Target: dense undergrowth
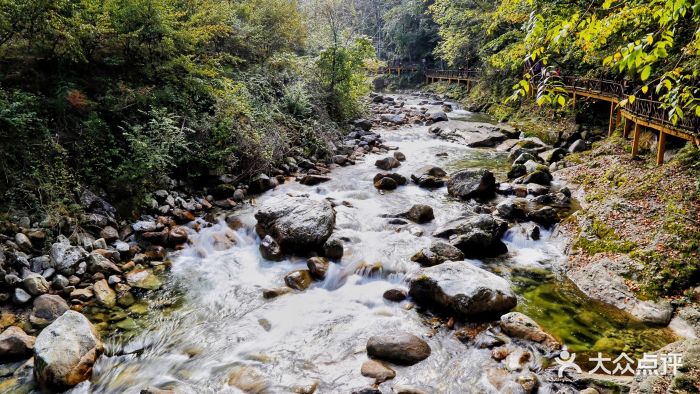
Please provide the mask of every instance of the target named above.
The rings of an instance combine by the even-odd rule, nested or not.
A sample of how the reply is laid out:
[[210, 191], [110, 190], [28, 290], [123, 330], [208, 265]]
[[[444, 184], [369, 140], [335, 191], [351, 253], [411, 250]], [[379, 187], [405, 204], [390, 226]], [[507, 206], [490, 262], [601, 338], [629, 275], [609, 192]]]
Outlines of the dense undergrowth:
[[[250, 0], [226, 3], [216, 0], [114, 0], [54, 1], [33, 0], [25, 2], [1, 1], [0, 22], [0, 189], [3, 211], [20, 210], [36, 214], [69, 214], [80, 208], [75, 203], [78, 191], [86, 187], [105, 194], [129, 212], [146, 192], [178, 184], [197, 185], [224, 174], [233, 174], [238, 180], [265, 171], [289, 154], [325, 156], [342, 123], [362, 112], [358, 99], [370, 89], [364, 78], [365, 61], [375, 56], [370, 41], [361, 37], [339, 37], [312, 51], [308, 50], [306, 12], [297, 1]], [[325, 10], [329, 19], [339, 11], [329, 4]]]

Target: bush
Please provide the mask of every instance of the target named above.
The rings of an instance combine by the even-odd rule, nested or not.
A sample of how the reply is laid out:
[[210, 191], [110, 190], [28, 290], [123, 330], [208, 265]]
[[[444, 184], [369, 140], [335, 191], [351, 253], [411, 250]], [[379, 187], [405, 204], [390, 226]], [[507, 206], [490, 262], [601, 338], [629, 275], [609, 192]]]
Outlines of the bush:
[[163, 108], [151, 110], [147, 113], [142, 114], [149, 119], [143, 124], [131, 124], [123, 128], [123, 133], [129, 147], [125, 160], [116, 170], [117, 178], [133, 192], [137, 192], [144, 188], [162, 185], [165, 176], [180, 163], [184, 155], [189, 153], [187, 135], [192, 130], [185, 126], [185, 122]]

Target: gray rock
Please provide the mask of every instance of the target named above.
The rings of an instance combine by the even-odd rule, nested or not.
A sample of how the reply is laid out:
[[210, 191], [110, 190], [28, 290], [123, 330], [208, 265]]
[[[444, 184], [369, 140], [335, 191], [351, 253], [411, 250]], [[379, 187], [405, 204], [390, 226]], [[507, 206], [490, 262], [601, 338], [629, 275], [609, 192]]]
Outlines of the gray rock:
[[278, 261], [283, 258], [283, 254], [281, 249], [278, 243], [269, 235], [267, 235], [262, 239], [259, 247], [261, 254], [265, 259], [273, 261]]
[[559, 222], [559, 218], [556, 209], [549, 207], [544, 207], [537, 210], [533, 211], [527, 213], [526, 217], [530, 220], [545, 226], [549, 226]]
[[406, 115], [403, 113], [399, 114], [381, 114], [380, 117], [383, 122], [386, 122], [398, 125], [402, 124], [406, 122]]
[[131, 224], [132, 229], [136, 232], [151, 232], [160, 230], [161, 228], [155, 221], [141, 220], [142, 221], [138, 221]]
[[416, 336], [408, 333], [394, 333], [396, 334], [380, 335], [370, 337], [367, 343], [367, 353], [369, 357], [401, 365], [412, 365], [424, 360], [429, 357], [431, 353], [431, 349], [427, 342]]
[[54, 243], [51, 248], [49, 254], [52, 266], [58, 270], [59, 272], [71, 274], [74, 270], [78, 263], [87, 258], [88, 254], [82, 247], [76, 246], [71, 246], [67, 238], [61, 236], [58, 237], [58, 242]]
[[54, 321], [69, 309], [69, 306], [64, 299], [57, 295], [50, 295], [46, 294], [38, 297], [34, 300], [33, 307], [30, 317], [30, 321], [33, 325], [40, 326], [46, 326]]
[[26, 290], [29, 294], [33, 296], [37, 296], [49, 292], [50, 288], [49, 284], [44, 277], [39, 274], [32, 273], [23, 278], [23, 285]]
[[482, 315], [491, 315], [504, 313], [516, 306], [517, 300], [508, 281], [496, 275], [465, 262], [447, 262], [433, 267], [423, 268], [411, 277], [409, 294], [419, 304], [431, 308], [447, 311], [461, 317], [468, 317]]
[[52, 281], [52, 287], [57, 290], [63, 290], [65, 287], [69, 286], [69, 282], [67, 278], [64, 276], [59, 274], [54, 277]]
[[629, 313], [644, 322], [649, 324], [666, 325], [670, 322], [673, 314], [673, 308], [668, 301], [656, 302], [638, 300], [633, 292], [628, 286], [624, 278], [618, 273], [621, 262], [616, 260], [611, 260], [606, 258], [579, 268], [574, 269], [567, 272], [568, 278], [585, 294], [593, 299], [613, 306]]
[[451, 175], [447, 183], [448, 193], [454, 197], [463, 199], [480, 198], [490, 198], [495, 194], [496, 186], [496, 181], [494, 175], [490, 171], [482, 169], [468, 169], [457, 172]]
[[470, 217], [454, 220], [447, 223], [434, 232], [435, 236], [443, 238], [449, 238], [450, 243], [461, 250], [464, 254], [466, 258], [471, 258], [494, 257], [502, 254], [507, 253], [507, 248], [501, 239], [507, 229], [507, 223], [496, 219], [489, 214], [478, 214]]
[[584, 151], [588, 149], [588, 146], [585, 141], [584, 141], [580, 139], [571, 144], [568, 149], [569, 153], [583, 152]]
[[355, 126], [364, 131], [368, 131], [370, 130], [372, 126], [372, 122], [370, 120], [366, 119], [357, 119], [354, 123]]
[[446, 113], [442, 111], [436, 111], [428, 114], [430, 120], [431, 120], [436, 123], [444, 121], [448, 121], [449, 119]]
[[13, 296], [13, 302], [16, 304], [21, 305], [25, 304], [31, 300], [31, 295], [21, 288], [15, 288], [15, 290]]
[[111, 242], [116, 241], [119, 237], [118, 231], [113, 227], [112, 226], [108, 226], [104, 228], [103, 228], [100, 233], [100, 237], [104, 239], [107, 242]]
[[94, 283], [93, 291], [95, 298], [99, 304], [108, 308], [113, 308], [116, 304], [116, 295], [115, 291], [111, 289], [106, 279], [102, 279]]
[[245, 191], [241, 189], [236, 189], [233, 194], [233, 197], [234, 201], [239, 202], [243, 201], [245, 197]]
[[24, 359], [31, 357], [35, 342], [35, 337], [26, 334], [20, 327], [14, 326], [10, 326], [0, 334], [0, 360], [6, 361]]
[[328, 201], [319, 201], [301, 197], [278, 196], [270, 198], [263, 203], [255, 215], [259, 226], [265, 234], [272, 236], [279, 244], [284, 251], [309, 253], [307, 251], [321, 248], [332, 233], [335, 223], [335, 212]]
[[68, 388], [88, 379], [91, 375], [93, 365], [103, 350], [103, 345], [95, 329], [85, 316], [75, 311], [67, 311], [42, 331], [37, 338], [34, 349], [35, 363], [35, 376], [40, 385], [44, 387], [50, 387], [55, 389]]
[[459, 249], [452, 245], [441, 241], [436, 241], [428, 248], [424, 248], [413, 256], [411, 260], [420, 264], [426, 267], [434, 266], [449, 261], [459, 261], [464, 260], [464, 254]]
[[415, 174], [411, 174], [411, 178], [419, 187], [428, 188], [436, 188], [444, 186], [447, 173], [442, 169], [438, 167], [434, 166], [424, 166]]
[[401, 166], [401, 164], [398, 160], [393, 157], [386, 157], [375, 162], [375, 166], [383, 170], [388, 171], [397, 167]]
[[330, 259], [338, 260], [342, 259], [344, 252], [344, 244], [342, 240], [335, 237], [331, 237], [324, 243], [323, 248], [323, 255]]
[[507, 174], [508, 179], [513, 179], [518, 178], [527, 174], [527, 170], [524, 164], [512, 164], [511, 168]]
[[17, 233], [15, 236], [15, 242], [20, 249], [27, 252], [31, 252], [33, 250], [33, 246], [29, 238], [25, 234], [21, 233]]
[[93, 251], [88, 257], [87, 262], [87, 268], [88, 272], [93, 273], [116, 274], [121, 273], [121, 269], [118, 267], [111, 261], [102, 255]]
[[431, 221], [434, 219], [434, 215], [433, 208], [427, 205], [421, 204], [414, 204], [410, 209], [405, 215], [406, 218], [416, 223], [423, 224]]

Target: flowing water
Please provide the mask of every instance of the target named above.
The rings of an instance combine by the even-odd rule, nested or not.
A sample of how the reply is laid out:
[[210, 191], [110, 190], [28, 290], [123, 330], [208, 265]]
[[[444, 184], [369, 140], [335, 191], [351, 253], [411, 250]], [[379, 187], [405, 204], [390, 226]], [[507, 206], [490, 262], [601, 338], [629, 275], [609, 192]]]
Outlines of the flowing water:
[[[420, 267], [409, 259], [417, 250], [430, 244], [433, 229], [468, 210], [467, 204], [448, 197], [445, 189], [425, 190], [411, 184], [381, 195], [373, 186], [374, 161], [386, 155], [369, 155], [355, 165], [333, 170], [333, 180], [311, 188], [291, 181], [257, 198], [253, 205], [278, 194], [307, 194], [312, 198], [347, 202], [337, 206], [336, 235], [345, 239], [345, 257], [332, 265], [326, 279], [305, 291], [292, 293], [268, 301], [262, 298], [263, 289], [280, 287], [287, 272], [306, 267], [305, 259], [292, 257], [280, 262], [264, 261], [258, 249], [260, 240], [254, 230], [255, 205], [235, 212], [241, 224], [234, 231], [223, 220], [191, 236], [192, 245], [172, 256], [172, 268], [164, 290], [152, 295], [149, 309], [142, 319], [125, 324], [134, 335], [112, 335], [108, 340], [108, 353], [97, 363], [91, 382], [76, 387], [72, 392], [135, 393], [148, 386], [173, 388], [179, 393], [240, 392], [227, 384], [231, 371], [250, 380], [250, 392], [304, 392], [317, 385], [316, 393], [344, 393], [370, 386], [373, 381], [360, 375], [360, 366], [366, 359], [365, 344], [371, 335], [404, 331], [426, 338], [433, 355], [412, 367], [396, 367], [397, 376], [379, 387], [389, 394], [393, 385], [408, 384], [438, 393], [489, 392], [484, 376], [485, 371], [497, 366], [488, 349], [480, 349], [461, 343], [450, 329], [432, 327], [430, 318], [410, 307], [410, 302], [394, 303], [382, 299], [383, 292], [392, 288], [406, 288], [405, 276]], [[475, 264], [514, 279], [521, 296], [518, 307], [563, 340], [585, 350], [612, 333], [626, 332], [640, 341], [635, 349], [649, 350], [667, 342], [660, 332], [622, 320], [610, 322], [607, 308], [587, 309], [586, 298], [547, 273], [563, 261], [562, 242], [545, 230], [540, 241], [527, 240], [517, 226], [504, 236], [510, 254], [486, 261], [468, 260], [465, 264]], [[466, 166], [506, 169], [505, 154], [483, 149], [478, 150], [433, 138], [424, 126], [413, 126], [395, 130], [380, 130], [386, 145], [398, 147], [408, 158], [396, 171], [407, 176], [428, 163], [452, 170]], [[433, 206], [436, 220], [426, 225], [390, 225], [379, 215], [403, 212], [416, 202]], [[473, 120], [475, 115], [459, 110], [451, 113], [450, 128]], [[420, 98], [407, 96], [407, 105], [417, 105]], [[570, 314], [585, 314], [585, 318], [576, 319]], [[226, 238], [235, 241], [227, 246]], [[252, 377], [259, 376], [264, 385]]]

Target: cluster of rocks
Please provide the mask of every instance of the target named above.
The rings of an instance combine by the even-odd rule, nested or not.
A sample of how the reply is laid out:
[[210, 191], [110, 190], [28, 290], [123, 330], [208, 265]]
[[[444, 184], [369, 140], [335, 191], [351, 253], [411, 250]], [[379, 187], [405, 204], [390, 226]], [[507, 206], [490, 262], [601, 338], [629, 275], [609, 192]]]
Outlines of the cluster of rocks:
[[[0, 236], [3, 242], [0, 248], [0, 300], [4, 305], [4, 310], [13, 312], [13, 321], [23, 326], [11, 326], [2, 333], [4, 340], [0, 346], [0, 359], [33, 357], [34, 373], [38, 383], [53, 389], [70, 387], [89, 377], [92, 365], [103, 349], [97, 330], [81, 312], [104, 309], [112, 322], [118, 325], [136, 312], [131, 309], [148, 290], [158, 289], [162, 283], [159, 276], [168, 266], [166, 258], [167, 249], [179, 248], [187, 242], [191, 231], [197, 230], [200, 224], [195, 221], [196, 215], [213, 207], [207, 200], [186, 199], [182, 194], [163, 191], [155, 192], [158, 217], [145, 215], [135, 222], [117, 221], [115, 208], [103, 199], [89, 191], [84, 191], [80, 198], [84, 212], [79, 219], [62, 218], [57, 227], [47, 223], [33, 223], [25, 217], [17, 220], [15, 237]], [[106, 321], [98, 325], [106, 329]], [[39, 335], [35, 339], [27, 333]], [[22, 370], [18, 363], [17, 374]]]
[[[374, 123], [388, 129], [395, 129], [404, 125], [430, 125], [441, 122], [445, 122], [449, 120], [446, 113], [452, 110], [451, 106], [442, 101], [436, 96], [430, 95], [431, 100], [424, 100], [420, 102], [418, 108], [409, 107], [405, 106], [405, 101], [389, 96], [381, 95], [376, 93], [371, 95], [371, 110], [376, 116]], [[426, 105], [434, 106], [439, 105], [443, 108], [437, 111], [429, 111]]]
[[329, 268], [331, 260], [341, 260], [344, 250], [343, 240], [332, 236], [335, 224], [336, 215], [332, 204], [327, 200], [314, 200], [304, 196], [295, 196], [283, 195], [268, 199], [261, 205], [255, 214], [257, 221], [256, 229], [261, 237], [260, 251], [264, 258], [275, 261], [280, 260], [287, 254], [311, 255], [307, 262], [308, 269], [292, 271], [285, 276], [284, 280], [286, 287], [265, 290], [263, 294], [264, 298], [273, 298], [294, 290], [302, 291], [310, 287], [314, 280], [323, 280]]

